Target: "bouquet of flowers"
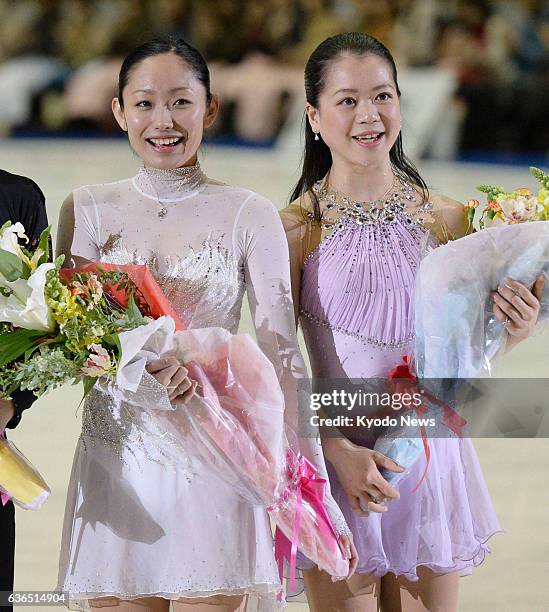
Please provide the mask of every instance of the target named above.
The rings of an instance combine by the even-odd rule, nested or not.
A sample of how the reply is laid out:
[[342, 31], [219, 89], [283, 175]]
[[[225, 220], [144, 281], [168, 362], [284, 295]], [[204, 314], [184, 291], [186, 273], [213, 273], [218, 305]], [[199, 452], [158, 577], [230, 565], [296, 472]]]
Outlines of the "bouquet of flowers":
[[[38, 248], [32, 254], [19, 243], [28, 240], [21, 224], [7, 222], [0, 230], [0, 397], [8, 397], [16, 390], [29, 390], [39, 397], [48, 391], [65, 384], [83, 382], [86, 395], [99, 378], [114, 380], [120, 354], [119, 333], [147, 323], [145, 315], [151, 310], [140, 290], [124, 270], [95, 267], [91, 270], [69, 276], [61, 268], [63, 257], [49, 262], [48, 246], [50, 227], [42, 233]], [[2, 439], [0, 443], [0, 490], [24, 508], [39, 508], [50, 492], [40, 475], [10, 441]]]
[[[340, 550], [336, 534], [324, 506], [325, 481], [317, 476], [315, 467], [289, 447], [284, 422], [284, 399], [274, 367], [249, 336], [245, 334], [234, 335], [222, 328], [203, 328], [175, 331], [173, 320], [163, 316], [151, 324], [120, 334], [121, 356], [113, 394], [123, 399], [136, 391], [148, 360], [164, 354], [172, 354], [185, 364], [191, 378], [199, 382], [198, 393], [183, 406], [171, 411], [153, 409], [155, 418], [146, 422], [154, 421], [164, 433], [163, 438], [170, 448], [198, 456], [243, 497], [252, 503], [266, 507], [280, 531], [286, 538], [286, 547], [279, 535], [275, 554], [281, 566], [283, 557], [290, 561], [291, 576], [295, 575], [296, 548], [332, 575], [342, 577], [348, 574], [348, 562]], [[148, 409], [141, 403], [140, 411]]]
[[537, 194], [523, 187], [507, 193], [503, 188], [497, 186], [484, 184], [478, 186], [478, 190], [487, 195], [488, 204], [483, 207], [477, 199], [470, 199], [466, 205], [467, 219], [476, 232], [486, 228], [536, 221], [549, 221], [549, 175], [537, 168], [531, 166], [530, 173], [540, 182], [540, 188]]
[[[26, 239], [23, 227], [19, 223], [5, 225], [0, 231], [0, 391], [6, 397], [16, 389], [32, 390], [38, 398], [46, 392], [68, 382], [78, 382], [83, 378], [86, 392], [92, 387], [96, 379], [102, 376], [113, 378], [118, 357], [117, 333], [146, 322], [137, 306], [126, 274], [122, 272], [109, 272], [99, 269], [98, 274], [76, 274], [68, 284], [63, 283], [60, 271], [63, 260], [62, 255], [54, 262], [49, 262], [47, 252], [41, 247], [32, 255], [18, 245], [18, 239]], [[110, 285], [128, 292], [129, 300], [127, 308], [123, 308], [103, 287]], [[46, 245], [49, 235], [49, 228], [43, 234], [40, 243]]]
[[[476, 200], [470, 200], [464, 208], [473, 233], [433, 249], [423, 258], [416, 282], [416, 366], [419, 376], [425, 378], [470, 378], [492, 374], [494, 362], [504, 349], [507, 335], [504, 325], [494, 317], [491, 294], [508, 276], [530, 287], [539, 275], [549, 270], [549, 207], [549, 174], [532, 167], [531, 172], [541, 185], [537, 195], [524, 187], [508, 192], [490, 185], [479, 185], [479, 190], [487, 194], [487, 204], [483, 206]], [[549, 288], [546, 283], [538, 321], [543, 321], [549, 314]]]
[[[477, 188], [488, 197], [485, 205], [472, 198], [463, 208], [471, 230], [467, 236], [430, 250], [422, 260], [416, 281], [415, 308], [416, 339], [414, 368], [424, 393], [424, 401], [420, 409], [422, 416], [434, 416], [437, 428], [446, 427], [445, 431], [437, 435], [461, 435], [466, 422], [445, 400], [449, 389], [443, 390], [444, 379], [463, 379], [492, 374], [494, 363], [504, 348], [507, 334], [504, 325], [495, 318], [490, 297], [492, 291], [508, 276], [530, 287], [540, 274], [549, 270], [549, 212], [549, 175], [538, 168], [530, 168], [531, 174], [541, 183], [537, 194], [524, 187], [507, 193], [502, 187], [483, 184]], [[429, 447], [426, 432], [419, 427], [395, 428], [377, 440], [375, 448], [408, 469], [424, 454], [429, 464]], [[398, 379], [417, 379], [405, 359], [405, 365], [394, 368]], [[542, 300], [539, 322], [549, 317], [549, 296], [547, 285]], [[384, 475], [395, 483], [403, 476], [388, 473]], [[454, 383], [449, 393], [455, 393], [457, 387]]]
[[[215, 328], [186, 330], [146, 266], [97, 264], [91, 263], [76, 269], [61, 269], [63, 258], [49, 262], [46, 247], [50, 231], [44, 232], [38, 249], [33, 255], [19, 245], [19, 239], [26, 240], [23, 226], [6, 224], [0, 234], [0, 320], [3, 324], [0, 349], [0, 395], [7, 396], [16, 389], [29, 389], [38, 396], [63, 384], [83, 380], [85, 395], [96, 385], [117, 397], [135, 411], [135, 424], [143, 427], [142, 434], [156, 439], [174, 461], [183, 461], [190, 451], [201, 458], [251, 502], [269, 506], [282, 531], [302, 546], [305, 554], [334, 575], [347, 575], [348, 565], [337, 544], [337, 538], [323, 510], [322, 495], [307, 496], [307, 489], [322, 483], [302, 457], [288, 454], [284, 428], [284, 401], [274, 368], [250, 337]], [[164, 400], [147, 403], [138, 391], [148, 361], [168, 353], [177, 356], [189, 370], [189, 375], [199, 382], [199, 391], [188, 406], [171, 405], [163, 388]], [[41, 494], [27, 500], [30, 488], [18, 484], [40, 479], [29, 463], [23, 470], [19, 454], [12, 447], [11, 462], [0, 457], [0, 487], [24, 507], [38, 507], [45, 498]], [[294, 476], [306, 468], [307, 478]], [[12, 478], [16, 468], [20, 477]]]

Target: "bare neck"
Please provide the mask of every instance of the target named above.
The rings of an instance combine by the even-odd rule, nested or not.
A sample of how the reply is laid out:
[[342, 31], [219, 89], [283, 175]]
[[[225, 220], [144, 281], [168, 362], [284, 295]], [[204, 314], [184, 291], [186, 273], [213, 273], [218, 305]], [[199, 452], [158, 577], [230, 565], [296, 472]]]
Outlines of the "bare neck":
[[383, 198], [392, 185], [394, 180], [394, 175], [389, 160], [380, 164], [372, 164], [359, 166], [342, 163], [334, 160], [328, 176], [328, 183], [330, 187], [339, 193], [357, 201], [372, 201]]

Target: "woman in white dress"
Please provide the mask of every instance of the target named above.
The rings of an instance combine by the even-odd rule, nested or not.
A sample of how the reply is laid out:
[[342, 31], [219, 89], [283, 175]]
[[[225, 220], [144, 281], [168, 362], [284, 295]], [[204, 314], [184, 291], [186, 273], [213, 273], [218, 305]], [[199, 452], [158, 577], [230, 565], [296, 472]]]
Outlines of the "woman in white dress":
[[[200, 53], [181, 40], [155, 40], [139, 47], [126, 58], [120, 73], [118, 97], [113, 100], [113, 113], [143, 165], [135, 177], [113, 183], [87, 186], [74, 191], [63, 204], [58, 235], [59, 249], [73, 266], [88, 260], [118, 263], [146, 263], [187, 327], [221, 326], [234, 333], [238, 329], [243, 294], [247, 292], [259, 345], [272, 362], [284, 392], [286, 414], [297, 415], [297, 380], [305, 371], [296, 341], [290, 290], [289, 263], [286, 238], [276, 210], [268, 200], [248, 190], [206, 178], [196, 158], [204, 130], [213, 123], [219, 102], [210, 92], [208, 69]], [[82, 434], [77, 447], [67, 501], [58, 585], [76, 604], [125, 610], [178, 611], [239, 610], [254, 599], [262, 610], [275, 609], [280, 585], [274, 560], [271, 530], [265, 509], [247, 503], [197, 458], [187, 457], [185, 465], [170, 465], [162, 453], [162, 441], [140, 431], [139, 419], [147, 418], [110, 394], [96, 387], [85, 401]], [[185, 402], [194, 391], [181, 364], [161, 361], [148, 370], [171, 391], [170, 399]], [[343, 545], [354, 558], [354, 548], [342, 515], [328, 491], [327, 506]], [[319, 440], [302, 440], [300, 451], [318, 466], [320, 475], [326, 475]], [[163, 390], [151, 376], [144, 375], [140, 389], [141, 403], [153, 405]]]

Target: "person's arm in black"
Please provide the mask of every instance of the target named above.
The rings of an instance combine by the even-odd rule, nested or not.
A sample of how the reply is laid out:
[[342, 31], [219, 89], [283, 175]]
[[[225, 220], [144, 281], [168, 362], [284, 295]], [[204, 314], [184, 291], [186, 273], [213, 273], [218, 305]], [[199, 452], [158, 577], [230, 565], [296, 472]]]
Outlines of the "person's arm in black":
[[[38, 186], [31, 180], [24, 177], [16, 177], [10, 175], [9, 182], [0, 184], [0, 191], [8, 209], [9, 219], [14, 223], [18, 221], [24, 225], [29, 241], [28, 248], [33, 251], [38, 245], [41, 233], [48, 225], [44, 195]], [[4, 414], [4, 421], [11, 412], [11, 403], [13, 406], [13, 416], [5, 427], [12, 430], [19, 424], [23, 411], [29, 408], [37, 398], [31, 391], [18, 391], [13, 393], [11, 402], [3, 400], [0, 404], [0, 425]], [[2, 216], [6, 216], [5, 210]]]

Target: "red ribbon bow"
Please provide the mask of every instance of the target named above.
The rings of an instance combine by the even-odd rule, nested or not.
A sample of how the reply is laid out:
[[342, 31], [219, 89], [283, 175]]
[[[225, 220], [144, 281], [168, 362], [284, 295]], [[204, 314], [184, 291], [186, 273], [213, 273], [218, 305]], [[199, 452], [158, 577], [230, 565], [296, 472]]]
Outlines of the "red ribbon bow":
[[[459, 437], [463, 438], [463, 428], [466, 424], [466, 420], [448, 405], [430, 394], [424, 391], [423, 396], [428, 400], [441, 408], [443, 412], [442, 422]], [[395, 367], [389, 372], [389, 380], [400, 379], [417, 381], [417, 377], [412, 371], [410, 365], [408, 356], [402, 356], [403, 363]], [[425, 427], [422, 423], [420, 427], [426, 460], [426, 464], [422, 475], [420, 479], [411, 492], [416, 491], [422, 483], [426, 476], [431, 454]], [[428, 407], [422, 402], [419, 406], [415, 406], [416, 415], [420, 416], [427, 413]]]

